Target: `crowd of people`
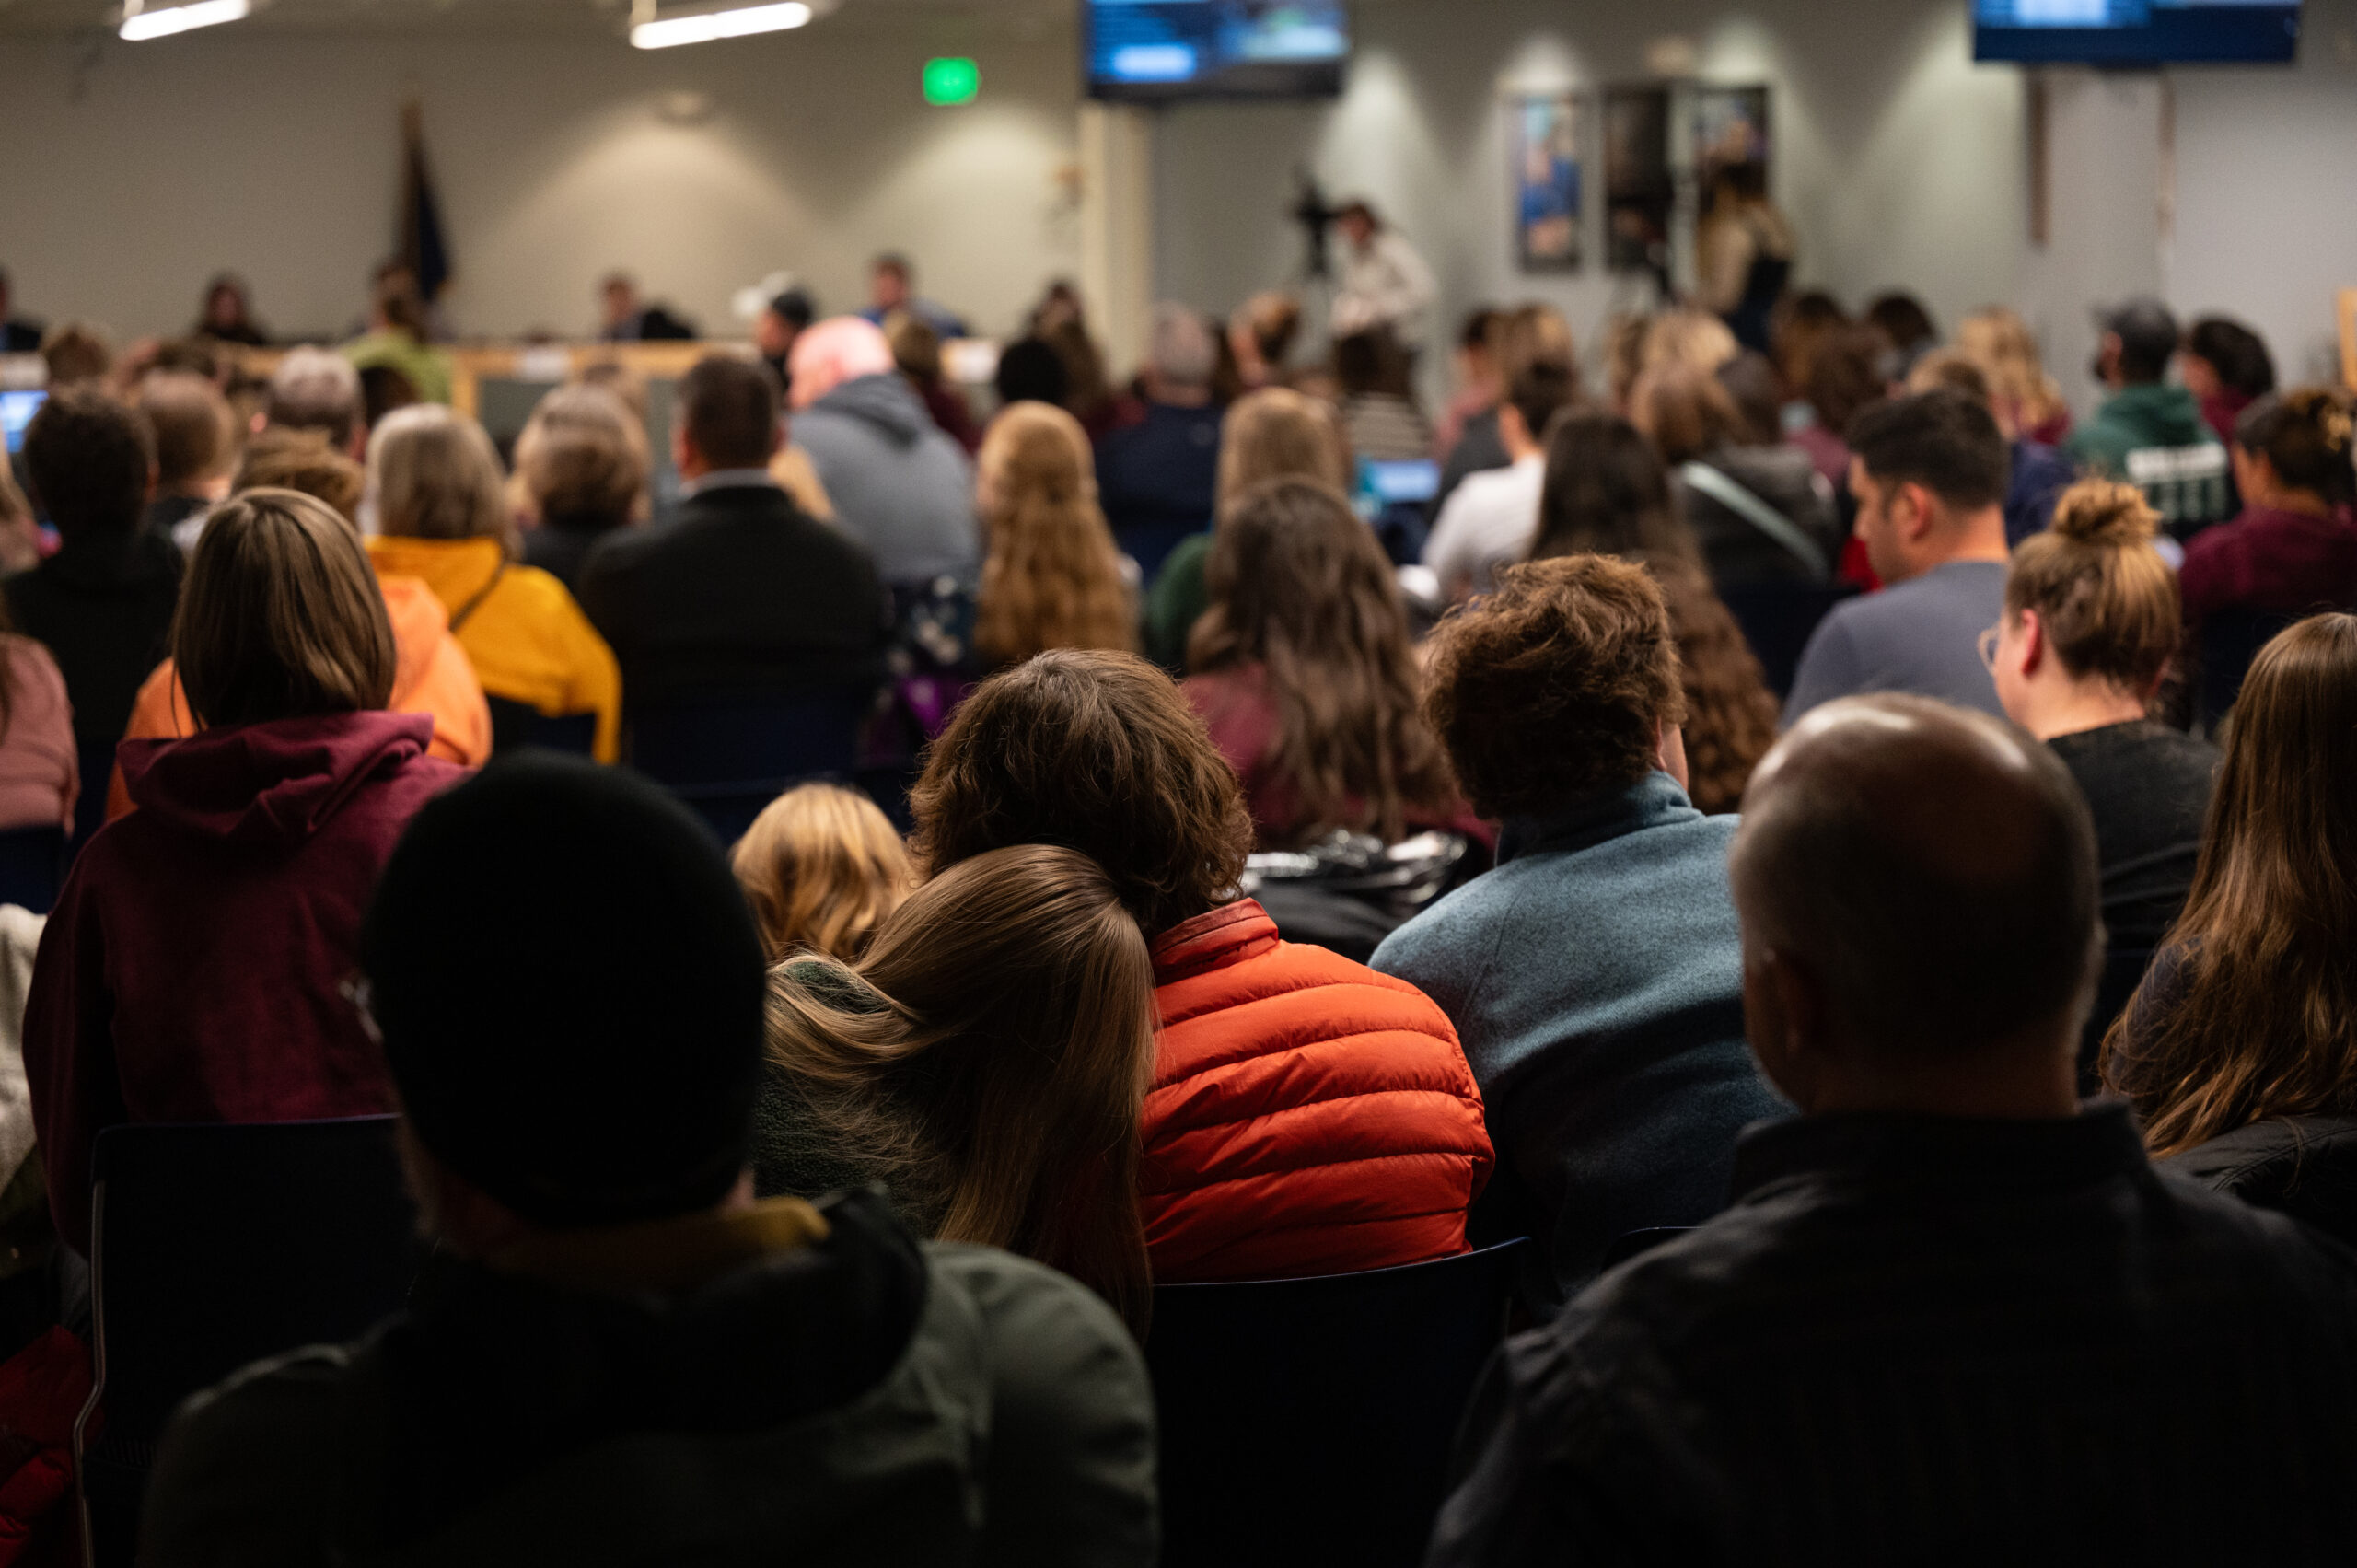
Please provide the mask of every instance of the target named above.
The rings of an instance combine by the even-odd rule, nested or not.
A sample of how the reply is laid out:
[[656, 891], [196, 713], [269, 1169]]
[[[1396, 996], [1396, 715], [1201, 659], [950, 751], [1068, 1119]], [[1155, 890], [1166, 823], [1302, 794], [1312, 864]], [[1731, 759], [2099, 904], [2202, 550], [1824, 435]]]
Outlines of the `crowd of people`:
[[[1163, 304], [1134, 378], [1117, 384], [1072, 289], [1050, 289], [981, 393], [945, 377], [942, 346], [967, 328], [886, 256], [868, 312], [828, 319], [799, 287], [769, 297], [748, 353], [700, 358], [651, 434], [646, 387], [606, 365], [543, 398], [508, 450], [451, 407], [414, 279], [388, 269], [366, 332], [238, 385], [226, 346], [261, 338], [234, 278], [208, 289], [200, 335], [118, 361], [94, 329], [47, 333], [51, 388], [0, 490], [0, 828], [71, 834], [21, 1027], [40, 1185], [66, 1281], [93, 1252], [92, 1148], [110, 1126], [395, 1115], [432, 1252], [409, 1310], [355, 1347], [298, 1349], [192, 1401], [156, 1458], [141, 1551], [157, 1564], [423, 1556], [745, 1561], [1150, 1563], [1156, 1553], [1155, 1287], [1366, 1273], [1523, 1237], [1508, 1338], [1469, 1411], [1429, 1562], [2340, 1561], [2357, 1523], [2357, 479], [2348, 390], [2282, 388], [2248, 330], [2132, 300], [2105, 319], [2102, 406], [2074, 423], [2020, 317], [1991, 308], [1944, 338], [1920, 303], [1778, 294], [1790, 245], [1763, 221], [1721, 271], [1724, 302], [1620, 319], [1586, 355], [1547, 305], [1482, 308], [1457, 333], [1448, 404], [1418, 401], [1431, 279], [1367, 205], [1344, 210], [1356, 284], [1317, 356], [1297, 300], [1261, 295], [1225, 320]], [[857, 775], [794, 783], [726, 851], [686, 803], [630, 767], [657, 727], [823, 696], [858, 722]], [[1444, 867], [1412, 900], [1321, 872], [1373, 855]], [[608, 337], [674, 336], [621, 276], [604, 285]], [[1407, 461], [1436, 476], [1430, 507], [1400, 509], [1369, 474]]]

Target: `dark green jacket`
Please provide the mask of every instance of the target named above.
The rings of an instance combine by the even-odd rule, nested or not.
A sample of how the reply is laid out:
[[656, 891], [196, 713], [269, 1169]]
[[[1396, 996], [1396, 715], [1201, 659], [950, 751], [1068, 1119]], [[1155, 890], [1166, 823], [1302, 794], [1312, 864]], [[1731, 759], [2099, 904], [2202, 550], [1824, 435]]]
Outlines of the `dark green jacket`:
[[2179, 385], [2157, 384], [2125, 387], [2107, 400], [2091, 421], [2074, 430], [2065, 442], [2065, 451], [2081, 465], [2115, 480], [2127, 477], [2127, 455], [2133, 450], [2215, 445], [2215, 436], [2201, 418], [2199, 403], [2189, 390]]

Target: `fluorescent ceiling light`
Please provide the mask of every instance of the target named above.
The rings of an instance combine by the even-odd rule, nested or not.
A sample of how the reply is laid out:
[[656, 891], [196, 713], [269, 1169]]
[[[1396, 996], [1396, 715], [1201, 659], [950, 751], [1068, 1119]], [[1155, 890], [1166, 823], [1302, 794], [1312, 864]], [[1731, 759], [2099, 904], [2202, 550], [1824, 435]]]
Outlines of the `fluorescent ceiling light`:
[[134, 9], [125, 15], [119, 27], [119, 36], [125, 41], [138, 41], [170, 36], [194, 29], [237, 21], [249, 16], [251, 8], [250, 0], [196, 0], [192, 3], [154, 10]]
[[[814, 19], [814, 7], [804, 0], [784, 0], [780, 3], [765, 4], [640, 22], [631, 28], [631, 43], [641, 49], [664, 48], [800, 28]], [[208, 3], [245, 5], [246, 0], [208, 0]]]

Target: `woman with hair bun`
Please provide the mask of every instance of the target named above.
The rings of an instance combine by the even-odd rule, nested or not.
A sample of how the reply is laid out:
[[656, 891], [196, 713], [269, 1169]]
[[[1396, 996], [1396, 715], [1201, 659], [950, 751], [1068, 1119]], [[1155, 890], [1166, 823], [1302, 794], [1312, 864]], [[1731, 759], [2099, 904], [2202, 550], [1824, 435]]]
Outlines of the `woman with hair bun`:
[[2357, 605], [2357, 468], [2352, 468], [2352, 421], [2357, 419], [2357, 398], [2337, 389], [2313, 387], [2262, 398], [2245, 410], [2236, 422], [2233, 453], [2235, 482], [2245, 507], [2235, 520], [2198, 534], [2189, 545], [2179, 577], [2187, 623], [2196, 627], [2220, 610], [2242, 610], [2292, 616]]
[[2218, 755], [2212, 746], [2149, 719], [2150, 707], [2181, 642], [2182, 621], [2175, 575], [2155, 547], [2158, 516], [2132, 485], [2090, 479], [2063, 493], [2049, 529], [2025, 540], [2010, 562], [2003, 617], [1982, 642], [1999, 700], [2013, 720], [2046, 742], [2072, 772], [2088, 803], [2096, 828], [2104, 923], [2119, 972], [2110, 974], [2091, 1023], [2090, 1047], [2123, 1005], [2145, 958], [2163, 944], [2193, 880]]

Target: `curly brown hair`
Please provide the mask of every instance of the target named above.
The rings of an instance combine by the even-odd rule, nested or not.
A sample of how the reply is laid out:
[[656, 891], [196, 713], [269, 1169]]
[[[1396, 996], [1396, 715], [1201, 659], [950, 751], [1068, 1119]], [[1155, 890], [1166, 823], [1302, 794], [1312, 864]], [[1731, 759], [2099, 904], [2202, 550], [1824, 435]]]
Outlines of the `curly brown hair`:
[[1073, 849], [1096, 860], [1115, 881], [1122, 902], [1150, 938], [1232, 900], [1253, 842], [1253, 825], [1237, 778], [1174, 682], [1160, 668], [1131, 654], [1061, 649], [1038, 656], [980, 684], [931, 749], [911, 799], [920, 874], [929, 877], [977, 854], [1018, 844], [1049, 844]]
[[1432, 637], [1425, 710], [1476, 809], [1485, 818], [1528, 817], [1551, 813], [1585, 796], [1640, 781], [1655, 766], [1658, 727], [1686, 718], [1678, 660], [1662, 591], [1645, 568], [1605, 556], [1579, 555], [1530, 563], [1501, 572], [1498, 591], [1446, 619]]

